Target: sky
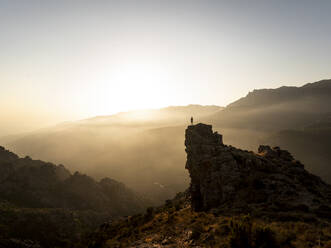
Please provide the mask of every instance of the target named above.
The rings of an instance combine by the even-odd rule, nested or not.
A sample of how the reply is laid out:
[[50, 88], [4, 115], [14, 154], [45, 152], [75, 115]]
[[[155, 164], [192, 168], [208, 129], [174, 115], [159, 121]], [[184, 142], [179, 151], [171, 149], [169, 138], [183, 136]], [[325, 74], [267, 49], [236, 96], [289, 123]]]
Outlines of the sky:
[[301, 86], [306, 83], [331, 78], [331, 0], [308, 1], [304, 0], [249, 0], [219, 1], [171, 0], [92, 0], [88, 1], [82, 0], [0, 0], [0, 135], [31, 130], [64, 121], [69, 121], [135, 109], [158, 108], [173, 105], [199, 104], [224, 106], [241, 97], [254, 89], [279, 87], [285, 85]]

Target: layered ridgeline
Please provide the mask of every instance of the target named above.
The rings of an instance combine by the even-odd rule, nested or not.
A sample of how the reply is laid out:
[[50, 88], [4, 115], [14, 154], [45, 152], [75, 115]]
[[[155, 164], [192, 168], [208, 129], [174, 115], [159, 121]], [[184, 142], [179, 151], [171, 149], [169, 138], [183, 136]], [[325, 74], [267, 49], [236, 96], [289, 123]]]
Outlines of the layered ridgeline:
[[253, 248], [270, 247], [274, 248], [293, 247], [303, 248], [314, 247], [331, 247], [331, 186], [324, 182], [318, 177], [306, 171], [302, 163], [294, 159], [289, 152], [278, 147], [260, 146], [259, 153], [244, 151], [231, 146], [224, 145], [221, 134], [212, 132], [212, 125], [198, 124], [190, 126], [186, 129], [185, 141], [187, 157], [186, 168], [189, 172], [191, 180], [189, 189], [184, 193], [180, 193], [172, 200], [167, 201], [165, 205], [157, 208], [149, 208], [145, 214], [132, 216], [127, 219], [104, 224], [94, 233], [82, 241], [82, 247], [96, 248], [101, 247], [138, 247], [142, 248], [163, 247], [210, 247]]
[[[92, 178], [77, 172], [72, 174], [62, 165], [56, 165], [38, 160], [33, 160], [29, 157], [21, 158], [0, 146], [0, 243], [0, 247], [14, 247], [16, 241], [18, 246], [24, 240], [32, 240], [39, 243], [44, 247], [71, 247], [73, 242], [78, 240], [79, 236], [84, 233], [92, 230], [106, 220], [143, 211], [146, 207], [147, 201], [121, 183], [109, 178], [96, 181]], [[10, 239], [19, 239], [14, 242]]]
[[265, 89], [255, 90], [251, 92], [244, 97], [228, 105], [224, 110], [214, 114], [208, 121], [214, 125], [215, 129], [222, 132], [225, 136], [226, 142], [247, 149], [252, 150], [262, 143], [267, 143], [273, 146], [280, 146], [292, 152], [294, 156], [303, 161], [309, 171], [320, 176], [331, 184], [331, 169], [330, 165], [331, 155], [329, 151], [331, 144], [331, 80], [323, 80], [315, 83], [309, 83], [301, 87], [282, 87], [275, 89]]
[[109, 176], [154, 199], [155, 204], [162, 204], [164, 200], [173, 197], [175, 193], [186, 189], [189, 184], [189, 176], [181, 164], [185, 163], [185, 153], [183, 147], [183, 136], [191, 115], [195, 122], [204, 122], [213, 124], [214, 129], [224, 134], [225, 142], [244, 149], [255, 150], [259, 144], [267, 143], [273, 146], [278, 146], [291, 151], [294, 157], [299, 158], [305, 165], [307, 170], [321, 177], [331, 184], [331, 169], [330, 165], [331, 129], [330, 109], [331, 103], [331, 80], [324, 80], [316, 83], [307, 84], [301, 87], [282, 87], [275, 89], [267, 89], [255, 90], [224, 108], [213, 106], [203, 106], [195, 105], [171, 107], [157, 110], [135, 111], [108, 116], [102, 116], [80, 121], [62, 124], [57, 126], [27, 134], [0, 139], [0, 143], [22, 156], [28, 155], [60, 164], [66, 164], [71, 171], [78, 170], [97, 178]]
[[251, 91], [244, 97], [230, 104], [222, 111], [214, 114], [213, 124], [218, 126], [234, 128], [240, 128], [257, 129], [268, 131], [277, 131], [285, 129], [292, 129], [303, 128], [313, 124], [331, 122], [331, 111], [330, 107], [331, 101], [330, 97], [331, 93], [331, 80], [323, 80], [321, 81], [307, 84], [301, 87], [291, 87], [285, 86], [274, 89], [260, 89]]
[[177, 192], [186, 188], [188, 184], [187, 174], [183, 168], [178, 165], [185, 161], [185, 155], [183, 151], [183, 133], [191, 115], [198, 119], [219, 111], [220, 107], [212, 106], [188, 105], [190, 106], [179, 106], [153, 110], [134, 111], [107, 116], [101, 116], [75, 122], [61, 124], [57, 126], [22, 135], [8, 137], [0, 139], [0, 143], [22, 156], [27, 155], [60, 164], [65, 164], [72, 171], [77, 170], [98, 178], [109, 176], [124, 183], [128, 186], [154, 200], [155, 204], [161, 204], [166, 199], [173, 197]]

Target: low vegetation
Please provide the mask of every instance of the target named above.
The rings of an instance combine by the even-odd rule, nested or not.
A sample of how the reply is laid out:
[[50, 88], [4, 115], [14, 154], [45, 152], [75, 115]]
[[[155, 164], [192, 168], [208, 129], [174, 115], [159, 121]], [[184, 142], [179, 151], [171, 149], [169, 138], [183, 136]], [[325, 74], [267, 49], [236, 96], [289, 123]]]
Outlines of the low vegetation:
[[304, 222], [299, 222], [270, 220], [262, 217], [258, 218], [247, 215], [229, 216], [203, 212], [196, 212], [192, 211], [182, 192], [172, 201], [168, 201], [164, 206], [157, 208], [149, 208], [145, 214], [136, 215], [103, 225], [93, 234], [88, 236], [84, 239], [82, 247], [94, 248], [127, 247], [204, 247], [245, 248], [260, 248], [264, 247], [269, 248], [286, 247], [290, 248], [295, 247], [305, 248], [312, 247], [331, 247], [331, 224], [327, 222], [323, 223], [317, 221], [308, 223]]

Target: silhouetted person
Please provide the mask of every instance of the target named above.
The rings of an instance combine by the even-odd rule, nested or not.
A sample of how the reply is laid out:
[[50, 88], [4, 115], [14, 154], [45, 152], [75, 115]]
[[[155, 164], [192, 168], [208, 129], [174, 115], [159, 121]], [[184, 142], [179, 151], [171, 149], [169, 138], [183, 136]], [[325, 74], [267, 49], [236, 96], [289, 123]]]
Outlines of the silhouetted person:
[[191, 125], [193, 125], [193, 117], [191, 117]]

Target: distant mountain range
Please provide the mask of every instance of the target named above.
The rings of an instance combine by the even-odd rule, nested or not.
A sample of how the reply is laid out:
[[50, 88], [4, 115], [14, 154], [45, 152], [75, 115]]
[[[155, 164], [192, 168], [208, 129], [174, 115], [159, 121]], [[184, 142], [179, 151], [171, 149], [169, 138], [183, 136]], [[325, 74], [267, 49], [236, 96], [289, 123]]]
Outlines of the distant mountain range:
[[282, 87], [275, 89], [269, 89], [255, 90], [244, 97], [227, 106], [224, 110], [213, 115], [211, 123], [217, 126], [217, 129], [224, 134], [227, 143], [250, 149], [256, 149], [257, 143], [262, 143], [279, 146], [292, 151], [296, 158], [302, 160], [310, 171], [320, 176], [326, 181], [331, 182], [331, 155], [329, 151], [331, 144], [331, 80], [324, 80], [307, 84], [301, 87]]
[[52, 128], [41, 130], [23, 135], [7, 137], [1, 141], [8, 147], [23, 156], [29, 156], [67, 165], [72, 170], [78, 170], [89, 174], [97, 178], [101, 178], [107, 175], [124, 183], [150, 198], [154, 199], [156, 204], [162, 203], [166, 199], [170, 198], [179, 190], [184, 189], [187, 185], [187, 175], [183, 168], [179, 165], [183, 163], [183, 148], [182, 135], [184, 128], [189, 122], [192, 115], [196, 121], [223, 109], [217, 106], [210, 106], [190, 105], [188, 106], [169, 107], [158, 110], [145, 110], [122, 113], [110, 116], [101, 116], [75, 122], [61, 124]]
[[99, 179], [105, 176], [109, 176], [124, 183], [135, 190], [153, 199], [155, 204], [160, 204], [166, 199], [171, 198], [176, 192], [185, 190], [189, 183], [188, 176], [182, 165], [185, 163], [185, 154], [183, 150], [183, 133], [193, 115], [195, 123], [200, 122], [213, 124], [214, 128], [223, 135], [224, 142], [244, 149], [255, 150], [259, 144], [277, 145], [292, 152], [294, 156], [305, 164], [308, 170], [322, 177], [326, 182], [331, 182], [331, 173], [329, 147], [331, 147], [331, 80], [323, 80], [318, 82], [307, 84], [301, 87], [282, 87], [275, 89], [264, 89], [252, 91], [246, 96], [230, 104], [226, 107], [193, 105], [167, 108], [156, 110], [133, 111], [109, 116], [100, 116], [76, 122], [65, 123], [55, 127], [21, 135], [0, 139], [0, 143], [23, 156], [28, 155], [32, 157], [64, 164], [71, 170], [78, 170]]
[[256, 129], [268, 131], [278, 131], [284, 129], [299, 128], [303, 128], [310, 125], [331, 120], [331, 80], [322, 80], [322, 81], [307, 84], [301, 87], [282, 87], [275, 89], [269, 89], [255, 90], [251, 92], [246, 96], [228, 105], [224, 110], [214, 114], [212, 122], [223, 127], [237, 128]]
[[[223, 135], [224, 143], [246, 149], [255, 150], [259, 144], [270, 144], [291, 151], [295, 158], [302, 162], [307, 170], [321, 177], [327, 182], [331, 182], [330, 152], [331, 142], [331, 80], [325, 80], [298, 87], [283, 87], [276, 89], [255, 90], [244, 97], [226, 107], [193, 105], [152, 110], [135, 111], [109, 116], [96, 117], [76, 122], [66, 123], [50, 128], [0, 139], [0, 143], [19, 154], [22, 158], [0, 146], [0, 247], [70, 247], [106, 219], [141, 212], [148, 205], [159, 205], [179, 192], [187, 189], [190, 181], [184, 166], [186, 158], [184, 150], [184, 132], [193, 115], [195, 123], [200, 122], [211, 123], [218, 132]], [[114, 239], [127, 240], [123, 235], [133, 235], [131, 230], [137, 230], [137, 221], [146, 224], [151, 218], [157, 221], [160, 215], [161, 223], [155, 225], [168, 230], [161, 217], [168, 216], [167, 223], [173, 215], [187, 215], [187, 220], [182, 219], [180, 223], [191, 222], [197, 215], [187, 212], [187, 199], [177, 207], [171, 203], [160, 208], [160, 213], [155, 214], [150, 208], [145, 215], [119, 221], [121, 226], [105, 223], [90, 241], [109, 239], [109, 231], [117, 235]], [[52, 163], [31, 159], [38, 158]], [[206, 217], [198, 215], [201, 221]], [[230, 220], [228, 226], [233, 228]], [[81, 172], [70, 173], [77, 170]]]

